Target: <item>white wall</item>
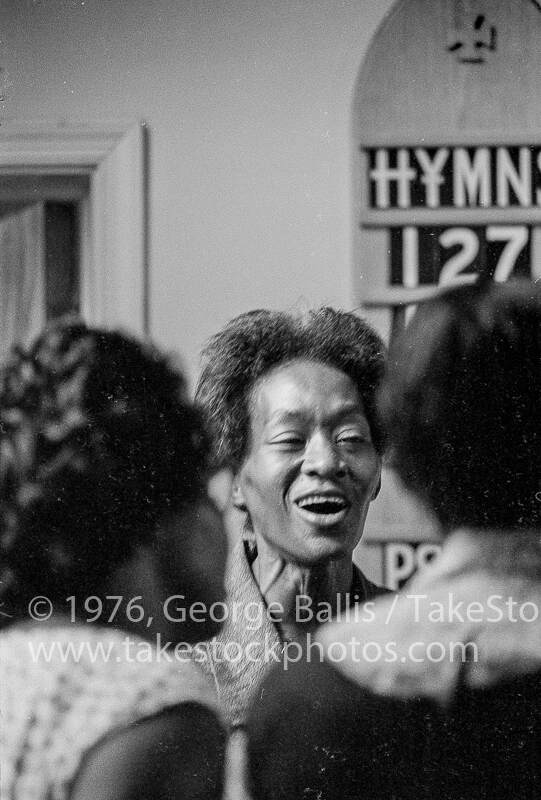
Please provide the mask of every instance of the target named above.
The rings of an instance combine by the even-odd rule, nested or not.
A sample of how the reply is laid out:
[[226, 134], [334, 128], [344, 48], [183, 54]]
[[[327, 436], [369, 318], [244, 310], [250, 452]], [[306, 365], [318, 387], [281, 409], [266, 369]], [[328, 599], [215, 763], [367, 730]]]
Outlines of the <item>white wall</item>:
[[393, 0], [128, 0], [3, 0], [0, 11], [0, 66], [8, 71], [3, 113], [11, 119], [99, 123], [121, 117], [147, 120], [151, 131], [151, 333], [166, 348], [181, 351], [192, 379], [196, 374], [199, 349], [206, 338], [231, 316], [251, 308], [326, 303], [352, 307], [350, 179], [350, 104], [354, 81], [369, 40]]

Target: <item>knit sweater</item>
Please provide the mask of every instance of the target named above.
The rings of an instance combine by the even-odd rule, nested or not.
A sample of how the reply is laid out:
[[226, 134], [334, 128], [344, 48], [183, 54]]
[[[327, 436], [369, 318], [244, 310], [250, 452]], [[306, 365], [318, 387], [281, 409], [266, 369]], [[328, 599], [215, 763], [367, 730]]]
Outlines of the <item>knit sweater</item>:
[[21, 624], [9, 628], [0, 634], [0, 795], [3, 800], [65, 800], [86, 753], [105, 736], [179, 703], [194, 702], [213, 707], [215, 699], [204, 677], [193, 662], [170, 660], [159, 654], [150, 643], [121, 631], [92, 625], [40, 625]]

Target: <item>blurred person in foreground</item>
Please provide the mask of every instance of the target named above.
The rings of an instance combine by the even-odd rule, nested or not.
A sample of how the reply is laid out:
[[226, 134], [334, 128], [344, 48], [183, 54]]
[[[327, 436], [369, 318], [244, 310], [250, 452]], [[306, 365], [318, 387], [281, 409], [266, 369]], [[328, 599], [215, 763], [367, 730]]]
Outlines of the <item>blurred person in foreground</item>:
[[195, 625], [184, 612], [194, 600], [209, 604], [222, 601], [225, 541], [220, 518], [206, 497], [207, 444], [199, 416], [187, 399], [182, 376], [155, 350], [121, 334], [91, 329], [72, 320], [51, 325], [28, 352], [15, 351], [0, 375], [1, 607], [0, 623], [1, 795], [3, 800], [114, 800], [142, 798], [216, 798], [221, 797], [224, 733], [216, 713], [213, 691], [189, 656], [189, 643], [210, 637], [218, 627], [208, 619]]
[[317, 634], [321, 649], [310, 664], [295, 665], [285, 674], [278, 669], [262, 686], [262, 701], [251, 718], [249, 756], [254, 797], [275, 799], [384, 798], [484, 798], [492, 800], [541, 796], [541, 347], [541, 290], [531, 283], [489, 284], [452, 289], [420, 309], [392, 354], [379, 405], [401, 479], [436, 513], [446, 536], [442, 554], [412, 580], [399, 595], [378, 600], [372, 621], [324, 626]]
[[285, 651], [297, 658], [317, 619], [327, 619], [383, 591], [368, 581], [352, 560], [352, 553], [361, 538], [368, 507], [379, 491], [382, 444], [381, 432], [375, 418], [374, 398], [383, 370], [385, 352], [381, 340], [365, 322], [353, 314], [322, 308], [297, 315], [260, 309], [235, 318], [214, 336], [204, 352], [204, 366], [196, 394], [213, 436], [216, 466], [230, 467], [234, 475], [232, 501], [241, 519], [242, 534], [234, 547], [226, 574], [229, 614], [203, 666], [213, 676], [232, 727], [243, 726], [250, 703], [257, 698], [260, 681], [272, 664], [281, 660]]

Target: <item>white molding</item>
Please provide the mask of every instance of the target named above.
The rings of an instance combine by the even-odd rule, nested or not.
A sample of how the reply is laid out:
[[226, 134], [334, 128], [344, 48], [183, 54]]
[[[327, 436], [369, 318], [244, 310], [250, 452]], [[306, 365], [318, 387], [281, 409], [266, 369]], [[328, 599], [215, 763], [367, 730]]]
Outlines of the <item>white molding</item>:
[[79, 124], [49, 124], [38, 122], [7, 121], [2, 123], [0, 134], [0, 169], [19, 172], [27, 170], [33, 172], [36, 166], [40, 168], [86, 166], [91, 169], [96, 167], [119, 143], [133, 124], [106, 124], [96, 127]]
[[90, 176], [90, 198], [83, 204], [81, 314], [90, 324], [108, 327], [120, 327], [140, 335], [147, 333], [147, 244], [145, 124], [115, 123], [98, 127], [62, 124], [24, 123], [12, 121], [4, 123], [0, 129], [0, 174], [86, 174]]

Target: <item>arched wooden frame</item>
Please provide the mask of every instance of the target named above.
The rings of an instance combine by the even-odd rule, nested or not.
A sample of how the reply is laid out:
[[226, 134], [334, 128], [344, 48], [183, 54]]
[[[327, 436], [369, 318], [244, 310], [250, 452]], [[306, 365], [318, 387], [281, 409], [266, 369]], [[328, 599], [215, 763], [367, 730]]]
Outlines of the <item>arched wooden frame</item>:
[[144, 124], [115, 124], [99, 127], [12, 122], [3, 124], [0, 130], [0, 175], [89, 175], [91, 193], [82, 201], [81, 294], [81, 312], [87, 323], [108, 327], [119, 327], [141, 335], [148, 333], [148, 220], [147, 130]]
[[[539, 57], [539, 37], [541, 30], [541, 3], [536, 0], [487, 0], [466, 4], [458, 0], [397, 0], [387, 13], [365, 56], [354, 87], [352, 112], [353, 232], [355, 299], [367, 312], [370, 320], [385, 336], [400, 331], [406, 320], [407, 308], [433, 296], [440, 289], [434, 285], [391, 286], [386, 273], [379, 267], [388, 263], [388, 230], [391, 226], [519, 224], [531, 225], [532, 279], [541, 280], [541, 231], [539, 207], [452, 209], [419, 207], [407, 209], [392, 208], [375, 212], [369, 208], [366, 180], [366, 147], [538, 146], [541, 138], [539, 85], [541, 80], [541, 61]], [[456, 20], [469, 5], [471, 13], [486, 13], [499, 31], [494, 60], [481, 65], [460, 63], [450, 51]]]

